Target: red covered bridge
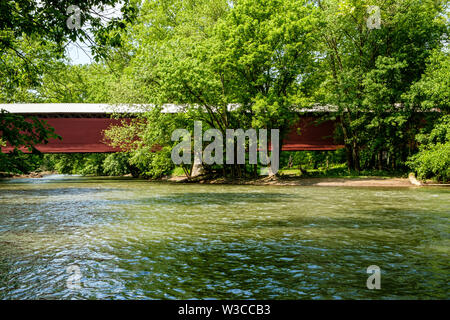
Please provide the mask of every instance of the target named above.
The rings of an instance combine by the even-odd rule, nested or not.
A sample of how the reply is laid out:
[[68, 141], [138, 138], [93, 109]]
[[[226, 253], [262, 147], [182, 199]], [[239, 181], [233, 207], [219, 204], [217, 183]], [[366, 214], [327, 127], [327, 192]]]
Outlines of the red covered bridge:
[[[28, 116], [34, 116], [45, 121], [54, 128], [57, 134], [61, 136], [62, 140], [51, 140], [47, 145], [37, 145], [36, 148], [43, 153], [92, 153], [96, 152], [103, 153], [121, 151], [108, 145], [104, 140], [103, 131], [112, 125], [116, 125], [120, 121], [109, 118], [112, 112], [121, 112], [121, 107], [102, 104], [0, 104], [0, 109], [4, 109], [12, 113]], [[290, 151], [313, 150], [335, 150], [344, 146], [335, 143], [333, 137], [335, 122], [331, 121], [316, 123], [318, 116], [313, 110], [305, 111], [298, 124], [294, 126], [284, 142], [282, 150]], [[12, 147], [3, 147], [2, 152], [12, 152]], [[143, 112], [137, 107], [133, 107], [133, 112]], [[168, 112], [172, 111], [174, 106], [168, 105]], [[122, 106], [122, 110], [129, 110], [129, 106]]]

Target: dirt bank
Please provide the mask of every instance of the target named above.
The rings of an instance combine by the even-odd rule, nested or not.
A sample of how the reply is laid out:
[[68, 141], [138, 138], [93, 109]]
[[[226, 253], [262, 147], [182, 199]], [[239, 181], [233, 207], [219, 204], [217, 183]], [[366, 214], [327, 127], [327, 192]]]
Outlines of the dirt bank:
[[287, 176], [289, 177], [268, 177], [256, 179], [234, 180], [220, 178], [211, 180], [205, 179], [194, 179], [189, 181], [184, 177], [170, 177], [167, 181], [186, 183], [190, 182], [194, 183], [215, 184], [231, 184], [254, 185], [281, 185], [304, 186], [330, 186], [369, 187], [415, 187], [407, 178], [381, 178], [376, 177], [364, 178], [304, 178]]

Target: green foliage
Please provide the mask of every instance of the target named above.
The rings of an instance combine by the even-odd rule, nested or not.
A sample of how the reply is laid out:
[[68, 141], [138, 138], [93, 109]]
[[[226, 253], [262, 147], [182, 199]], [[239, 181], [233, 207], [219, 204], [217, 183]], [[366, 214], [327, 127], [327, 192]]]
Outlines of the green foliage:
[[55, 159], [53, 160], [54, 164], [54, 168], [58, 173], [63, 174], [76, 174], [80, 173], [77, 171], [83, 166], [79, 164], [81, 163], [83, 159], [83, 155], [81, 154], [62, 154], [60, 155], [55, 155]]
[[[55, 132], [53, 128], [49, 127], [45, 121], [38, 119], [34, 117], [28, 118], [1, 110], [0, 115], [0, 171], [7, 172], [21, 173], [35, 170], [37, 168], [34, 164], [35, 160], [27, 161], [27, 158], [20, 149], [24, 148], [35, 155], [40, 153], [34, 146], [37, 144], [46, 144], [51, 139], [56, 139], [60, 138]], [[11, 154], [6, 155], [1, 152], [3, 147], [8, 145], [14, 148]]]
[[229, 93], [229, 103], [239, 103], [242, 114], [251, 114], [251, 125], [255, 128], [280, 128], [282, 136], [289, 129], [296, 119], [293, 112], [295, 108], [294, 101], [298, 103], [302, 94], [303, 84], [299, 81], [299, 77], [304, 77], [308, 68], [314, 60], [314, 30], [317, 24], [317, 16], [315, 7], [310, 5], [306, 1], [284, 0], [247, 0], [237, 2], [230, 13], [216, 28], [220, 45], [220, 50], [214, 58], [216, 67], [219, 72], [223, 69], [225, 79], [231, 84], [224, 90]]
[[49, 70], [53, 64], [62, 61], [62, 55], [58, 51], [55, 45], [48, 41], [38, 36], [25, 36], [22, 38], [14, 40], [14, 50], [6, 49], [0, 52], [0, 102], [8, 103], [21, 102], [41, 102], [40, 97], [37, 91], [41, 84], [43, 70]]
[[[37, 170], [48, 171], [54, 171], [60, 174], [94, 175], [99, 176], [103, 175], [110, 176], [122, 176], [130, 174], [137, 176], [148, 178], [158, 178], [163, 176], [169, 174], [174, 167], [170, 157], [170, 150], [167, 148], [163, 149], [157, 153], [147, 152], [136, 152], [132, 154], [122, 152], [107, 154], [96, 153], [84, 154], [47, 154], [38, 158], [28, 158], [34, 165], [28, 167], [28, 170], [16, 170], [17, 173], [26, 173]], [[29, 157], [32, 155], [23, 155]]]
[[42, 161], [42, 156], [35, 154], [26, 154], [19, 151], [17, 151], [7, 154], [0, 153], [0, 172], [3, 172], [17, 174], [22, 174], [40, 170], [40, 168]]
[[[85, 11], [84, 20], [92, 22], [94, 38], [101, 45], [93, 48], [94, 54], [104, 58], [89, 66], [70, 66], [59, 50], [68, 35], [73, 40], [87, 37], [86, 29], [75, 31], [65, 29], [65, 9], [70, 2], [42, 1], [42, 7], [35, 1], [6, 1], [0, 5], [0, 102], [95, 102], [152, 104], [145, 113], [106, 131], [106, 136], [112, 144], [126, 150], [126, 154], [98, 156], [94, 155], [44, 157], [48, 164], [65, 173], [122, 175], [126, 172], [149, 177], [160, 177], [173, 169], [168, 154], [175, 143], [169, 138], [174, 129], [185, 128], [192, 131], [193, 120], [202, 120], [205, 128], [216, 128], [223, 132], [227, 128], [279, 128], [283, 137], [297, 119], [299, 109], [317, 103], [336, 110], [323, 117], [339, 121], [335, 139], [345, 145], [345, 149], [335, 153], [317, 152], [294, 153], [291, 160], [282, 154], [282, 164], [303, 165], [307, 168], [336, 165], [347, 159], [348, 170], [403, 170], [407, 158], [417, 151], [414, 141], [421, 127], [426, 133], [435, 116], [428, 113], [417, 114], [417, 109], [449, 111], [450, 66], [448, 52], [448, 5], [446, 1], [424, 0], [390, 0], [382, 2], [359, 0], [243, 0], [230, 2], [226, 0], [167, 0], [125, 1], [123, 21], [114, 19], [105, 28], [88, 9], [97, 4], [115, 4], [116, 0], [104, 1], [69, 1]], [[434, 156], [443, 156], [435, 146], [440, 145], [445, 150], [446, 141], [424, 142], [419, 134], [422, 155], [414, 158], [415, 167], [428, 166], [423, 176], [439, 175], [438, 161], [431, 165]], [[21, 138], [17, 130], [10, 135], [17, 145], [32, 149], [33, 144], [51, 137], [52, 131], [33, 140], [27, 133]], [[380, 6], [381, 24], [379, 30], [367, 27], [368, 9], [370, 5]], [[162, 113], [162, 105], [168, 103], [183, 105], [182, 113]], [[214, 167], [214, 171], [241, 175], [242, 167]], [[17, 119], [18, 129], [27, 125]], [[431, 141], [434, 133], [424, 135]]]
[[165, 175], [168, 175], [174, 167], [174, 165], [171, 159], [171, 147], [166, 147], [157, 152], [153, 152], [141, 148], [132, 153], [130, 160], [130, 164], [136, 166], [141, 173], [141, 176], [149, 178], [159, 178]]
[[[167, 102], [186, 105], [187, 116], [192, 120], [201, 120], [209, 126], [223, 131], [227, 128], [280, 128], [282, 137], [296, 120], [298, 108], [316, 102], [337, 107], [337, 114], [329, 114], [340, 123], [335, 137], [346, 145], [348, 169], [401, 169], [406, 159], [415, 151], [410, 145], [418, 131], [421, 119], [417, 117], [405, 94], [415, 82], [420, 80], [432, 50], [440, 51], [448, 28], [443, 4], [432, 0], [390, 0], [380, 4], [359, 0], [339, 1], [333, 0], [319, 1], [316, 6], [307, 1], [293, 0], [244, 0], [231, 4], [218, 0], [189, 1], [185, 0], [173, 0], [169, 2], [146, 1], [137, 15], [138, 23], [128, 26], [122, 36], [126, 48], [134, 55], [127, 55], [130, 63], [121, 79], [122, 87], [113, 96], [119, 101], [151, 103], [160, 105]], [[155, 143], [156, 139], [143, 137], [144, 130], [154, 133], [166, 126], [167, 122], [148, 121], [147, 125], [134, 123], [128, 127], [128, 137], [140, 137], [142, 144], [133, 140], [133, 148], [149, 148], [151, 142]], [[368, 5], [379, 5], [382, 15], [380, 30], [367, 28]], [[444, 83], [441, 87], [448, 90], [444, 73], [440, 78]], [[226, 107], [231, 104], [237, 108], [232, 112]]]
[[408, 164], [417, 174], [418, 177], [422, 179], [433, 178], [439, 181], [443, 181], [445, 182], [450, 180], [450, 116], [446, 115], [441, 118], [429, 134], [421, 134], [417, 136], [418, 140], [421, 144], [420, 151], [409, 159]]
[[55, 171], [61, 174], [69, 174], [92, 175], [103, 175], [103, 162], [106, 157], [106, 154], [98, 154], [94, 153], [92, 154], [65, 154], [45, 155], [41, 167], [44, 170], [51, 171]]
[[289, 152], [283, 151], [280, 155], [280, 168], [294, 168], [298, 170], [300, 166], [304, 170], [315, 169], [322, 167], [329, 167], [340, 164], [345, 163], [345, 150], [341, 149], [334, 151], [301, 151]]
[[[64, 58], [64, 51], [69, 41], [77, 41], [93, 43], [96, 38], [99, 44], [104, 43], [102, 35], [113, 30], [118, 30], [124, 26], [124, 21], [131, 21], [134, 17], [134, 6], [129, 5], [129, 1], [113, 0], [62, 0], [58, 1], [48, 0], [17, 0], [11, 1], [0, 1], [0, 101], [9, 103], [18, 102], [41, 102], [41, 96], [36, 92], [42, 85], [44, 73], [53, 74], [53, 65], [63, 62], [68, 62]], [[114, 5], [120, 2], [124, 4], [122, 8], [123, 19], [114, 18], [107, 21], [95, 11], [104, 9], [106, 5]], [[81, 28], [68, 29], [67, 22], [70, 15], [66, 13], [67, 9], [73, 5], [80, 8]], [[93, 51], [98, 59], [104, 52], [100, 50], [93, 47]]]
[[[117, 102], [141, 102], [158, 106], [167, 103], [185, 105], [186, 117], [183, 126], [175, 126], [181, 120], [168, 117], [157, 118], [151, 109], [144, 122], [134, 121], [124, 129], [113, 128], [107, 134], [114, 144], [127, 144], [135, 150], [142, 149], [135, 157], [142, 160], [141, 152], [149, 151], [155, 144], [165, 147], [171, 145], [169, 133], [175, 128], [190, 128], [193, 120], [202, 120], [205, 126], [218, 129], [224, 133], [227, 128], [279, 128], [282, 136], [287, 132], [296, 119], [294, 102], [302, 101], [304, 85], [299, 82], [299, 78], [307, 69], [314, 59], [313, 43], [314, 39], [313, 33], [316, 22], [313, 6], [302, 0], [246, 0], [231, 4], [224, 0], [205, 0], [197, 1], [173, 0], [168, 2], [146, 1], [138, 15], [138, 23], [129, 26], [123, 36], [127, 39], [126, 44], [134, 53], [121, 78], [121, 87], [112, 95]], [[237, 106], [234, 111], [229, 110], [230, 105]]]
[[52, 103], [104, 103], [109, 101], [109, 93], [112, 89], [115, 80], [114, 76], [108, 68], [102, 64], [76, 65], [72, 65], [62, 62], [56, 62], [49, 67], [42, 77], [42, 81], [40, 86], [36, 88], [36, 94], [39, 98], [41, 102]]
[[102, 175], [104, 170], [103, 169], [103, 162], [106, 156], [106, 154], [91, 154], [83, 158], [84, 161], [78, 164], [77, 169], [77, 173], [81, 174], [82, 175]]
[[129, 122], [125, 122], [120, 126], [115, 126], [105, 131], [105, 135], [112, 145], [129, 151], [129, 164], [135, 167], [141, 176], [153, 178], [157, 178], [170, 173], [174, 166], [171, 157], [171, 152], [172, 146], [176, 143], [171, 141], [171, 137], [172, 133], [175, 129], [192, 127], [192, 123], [188, 122], [188, 116], [183, 113], [163, 113], [161, 107], [154, 107], [147, 112]]
[[440, 181], [446, 182], [450, 180], [450, 142], [444, 143], [446, 144], [440, 143], [434, 144], [422, 149], [419, 153], [411, 157], [410, 161], [408, 163], [411, 168], [416, 171], [418, 177], [422, 179], [433, 178]]
[[148, 170], [146, 174], [150, 177], [155, 178], [159, 178], [165, 175], [168, 175], [174, 167], [174, 165], [171, 159], [171, 148], [166, 147], [158, 152], [152, 154], [152, 160], [149, 167], [146, 169]]
[[[68, 29], [66, 22], [69, 16], [66, 12], [69, 6], [74, 5], [80, 8], [81, 13], [81, 25], [90, 25], [90, 32], [96, 34], [105, 30], [104, 22], [96, 12], [95, 8], [102, 10], [108, 5], [113, 6], [121, 2], [125, 4], [122, 10], [124, 14], [124, 21], [133, 19], [133, 13], [128, 4], [129, 1], [111, 0], [60, 0], [56, 1], [50, 0], [15, 0], [13, 1], [4, 1], [0, 2], [0, 53], [8, 49], [15, 50], [14, 41], [24, 35], [41, 35], [53, 42], [63, 46], [69, 38], [72, 41], [90, 39], [88, 30], [82, 28], [78, 29]], [[122, 22], [117, 19], [112, 19], [107, 28], [112, 29], [120, 26]]]
[[[318, 32], [323, 40], [321, 44], [322, 58], [317, 66], [320, 71], [318, 78], [319, 86], [315, 92], [315, 101], [323, 104], [336, 106], [338, 110], [339, 136], [346, 146], [349, 169], [380, 168], [390, 166], [397, 169], [413, 151], [407, 148], [416, 131], [414, 130], [419, 124], [412, 114], [413, 108], [404, 95], [415, 82], [419, 81], [425, 69], [426, 62], [433, 49], [440, 51], [448, 31], [444, 2], [429, 0], [390, 0], [383, 3], [358, 0], [338, 1], [320, 1], [321, 27]], [[378, 5], [381, 13], [380, 29], [369, 29], [366, 23], [369, 5]]]
[[[450, 111], [450, 60], [449, 53], [444, 51], [434, 51], [428, 62], [426, 70], [421, 79], [412, 86], [410, 91], [404, 95], [412, 105], [417, 105], [426, 110], [438, 107], [441, 111], [442, 115], [437, 122], [428, 121], [427, 126], [421, 130], [424, 131], [417, 135], [416, 139], [420, 144], [420, 148], [418, 153], [411, 157], [407, 163], [409, 167], [416, 171], [418, 177], [423, 179], [432, 178], [441, 181], [450, 181], [450, 117], [448, 114]], [[429, 128], [431, 123], [437, 123], [431, 130]]]
[[450, 52], [448, 51], [435, 50], [428, 60], [427, 68], [421, 79], [412, 86], [410, 91], [405, 94], [405, 98], [414, 106], [419, 106], [426, 110], [426, 109], [439, 108], [443, 111], [449, 113], [450, 111]]
[[110, 176], [122, 176], [130, 173], [129, 167], [130, 167], [128, 154], [124, 153], [112, 153], [107, 155], [102, 164], [103, 168], [103, 173]]
[[[113, 29], [121, 26], [119, 19], [112, 19], [105, 27], [98, 15], [91, 10], [95, 7], [102, 9], [107, 5], [116, 5], [120, 0], [101, 0], [85, 1], [77, 0], [59, 1], [45, 0], [41, 1], [15, 0], [15, 1], [0, 1], [0, 102], [12, 103], [17, 102], [42, 102], [42, 97], [36, 89], [42, 89], [43, 79], [43, 73], [52, 74], [49, 70], [64, 61], [63, 55], [67, 41], [84, 40], [90, 38], [89, 33], [97, 35], [106, 29]], [[34, 144], [45, 143], [50, 139], [59, 137], [44, 122], [36, 119], [26, 119], [17, 115], [10, 115], [2, 110], [0, 116], [0, 133], [3, 141], [15, 147], [15, 154], [20, 158], [19, 148], [23, 147], [35, 152]], [[65, 11], [72, 5], [79, 6], [81, 13], [81, 24], [89, 23], [90, 30], [76, 28], [72, 29], [68, 28], [66, 22], [69, 17]], [[134, 17], [125, 0], [125, 5], [122, 10], [124, 14], [124, 20], [130, 20]], [[1, 154], [0, 165], [7, 168], [13, 168], [7, 162], [6, 157]], [[26, 171], [31, 169], [25, 167], [19, 170]], [[90, 167], [90, 171], [95, 171], [95, 167]], [[72, 100], [73, 96], [68, 99]]]
[[0, 112], [0, 132], [2, 141], [6, 142], [16, 150], [23, 147], [31, 151], [35, 150], [34, 147], [35, 144], [44, 144], [48, 143], [49, 139], [55, 139], [60, 138], [55, 132], [53, 128], [49, 127], [45, 120], [40, 120], [35, 117], [26, 118], [20, 115], [12, 114], [2, 109]]

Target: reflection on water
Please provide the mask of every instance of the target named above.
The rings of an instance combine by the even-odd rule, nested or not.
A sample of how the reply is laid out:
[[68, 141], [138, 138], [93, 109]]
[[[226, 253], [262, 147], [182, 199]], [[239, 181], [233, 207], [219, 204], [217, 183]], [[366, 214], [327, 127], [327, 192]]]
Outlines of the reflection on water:
[[[192, 298], [271, 299], [426, 298], [449, 298], [449, 226], [450, 190], [442, 188], [419, 189], [302, 187], [286, 186], [234, 186], [169, 184], [127, 179], [108, 179], [52, 176], [42, 179], [4, 180], [0, 182], [0, 299], [188, 299]], [[368, 290], [366, 267], [377, 264], [381, 269], [381, 290]], [[72, 265], [78, 265], [82, 274], [80, 290], [68, 289], [66, 283], [69, 276], [65, 269]]]

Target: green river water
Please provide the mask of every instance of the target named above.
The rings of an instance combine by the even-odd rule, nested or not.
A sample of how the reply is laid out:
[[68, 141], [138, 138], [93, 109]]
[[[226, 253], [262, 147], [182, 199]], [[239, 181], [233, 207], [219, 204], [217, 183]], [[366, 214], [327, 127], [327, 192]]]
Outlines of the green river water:
[[[0, 181], [0, 299], [350, 299], [449, 299], [450, 207], [450, 188], [378, 188], [266, 186], [200, 185], [147, 182], [143, 180], [50, 176], [42, 179], [7, 179]], [[381, 289], [370, 290], [366, 287], [367, 269], [372, 264], [381, 268]], [[81, 272], [80, 286], [76, 288], [67, 285], [71, 265]]]

